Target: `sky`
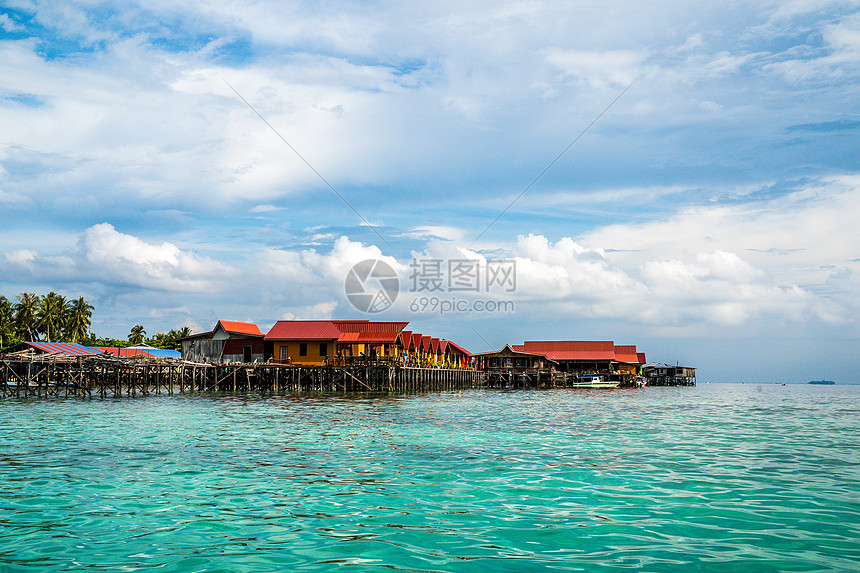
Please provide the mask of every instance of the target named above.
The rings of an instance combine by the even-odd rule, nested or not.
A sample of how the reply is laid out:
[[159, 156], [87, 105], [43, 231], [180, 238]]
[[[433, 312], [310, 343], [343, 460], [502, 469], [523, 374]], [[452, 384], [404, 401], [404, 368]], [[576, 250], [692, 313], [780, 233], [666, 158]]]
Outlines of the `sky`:
[[[86, 297], [94, 306], [93, 329], [97, 335], [124, 339], [137, 322], [150, 334], [188, 326], [195, 332], [210, 330], [218, 319], [256, 322], [264, 332], [281, 319], [359, 318], [409, 321], [411, 329], [455, 341], [476, 353], [533, 340], [606, 340], [635, 345], [651, 360], [695, 366], [700, 382], [860, 381], [860, 2], [819, 0], [691, 2], [420, 1], [402, 2], [179, 1], [1, 1], [0, 6], [0, 294], [12, 299], [23, 291]], [[367, 259], [384, 261], [399, 278], [397, 298], [382, 312], [364, 313], [347, 299], [344, 282], [352, 266]], [[489, 268], [507, 264], [514, 281], [492, 283]], [[378, 291], [377, 278], [368, 277], [367, 293]]]

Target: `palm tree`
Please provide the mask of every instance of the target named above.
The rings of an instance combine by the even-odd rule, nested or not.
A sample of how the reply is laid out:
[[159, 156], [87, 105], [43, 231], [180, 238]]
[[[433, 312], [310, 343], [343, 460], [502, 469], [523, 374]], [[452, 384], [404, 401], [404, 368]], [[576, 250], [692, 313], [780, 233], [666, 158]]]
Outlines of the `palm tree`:
[[146, 343], [156, 348], [165, 348], [165, 346], [168, 341], [168, 335], [162, 332], [158, 332], [155, 336], [151, 337]]
[[70, 308], [67, 316], [66, 329], [67, 333], [71, 336], [73, 342], [77, 342], [78, 338], [85, 338], [91, 325], [91, 319], [94, 308], [89, 302], [81, 296], [77, 300], [70, 302]]
[[4, 296], [0, 295], [0, 348], [2, 348], [9, 344], [14, 338], [15, 325], [13, 307], [12, 303]]
[[26, 292], [16, 297], [17, 302], [13, 308], [15, 315], [15, 320], [20, 330], [22, 337], [26, 331], [27, 340], [32, 341], [35, 339], [36, 331], [36, 317], [41, 300], [39, 296], [34, 293], [26, 293]]
[[146, 332], [143, 326], [136, 324], [131, 330], [128, 338], [129, 342], [133, 345], [137, 345], [143, 342]]
[[55, 335], [60, 334], [65, 323], [66, 305], [66, 298], [52, 291], [41, 299], [37, 309], [36, 325], [45, 334], [47, 342], [51, 342], [51, 334]]
[[175, 329], [171, 329], [167, 334], [167, 339], [164, 346], [166, 348], [174, 350], [181, 350], [181, 344], [178, 339], [191, 335], [191, 330], [187, 325], [179, 330]]

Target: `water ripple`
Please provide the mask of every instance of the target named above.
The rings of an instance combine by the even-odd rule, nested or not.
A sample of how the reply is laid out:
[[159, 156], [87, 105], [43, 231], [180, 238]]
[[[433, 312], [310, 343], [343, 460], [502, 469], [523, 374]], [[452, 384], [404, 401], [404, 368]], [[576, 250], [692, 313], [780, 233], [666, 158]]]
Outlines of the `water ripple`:
[[860, 418], [860, 391], [850, 388], [758, 388], [731, 384], [681, 389], [658, 388], [613, 392], [471, 392], [400, 396], [210, 396], [93, 400], [4, 400], [0, 420], [0, 567], [3, 571], [64, 570], [112, 571], [121, 570], [327, 571], [340, 566], [355, 571], [593, 570], [618, 568], [656, 570], [848, 571], [860, 569]]

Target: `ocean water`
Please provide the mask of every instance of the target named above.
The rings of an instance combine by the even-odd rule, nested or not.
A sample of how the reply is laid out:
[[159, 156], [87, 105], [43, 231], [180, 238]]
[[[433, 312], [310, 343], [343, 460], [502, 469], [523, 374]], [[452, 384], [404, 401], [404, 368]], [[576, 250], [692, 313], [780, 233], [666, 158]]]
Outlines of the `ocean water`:
[[707, 384], [692, 388], [652, 388], [621, 390], [475, 391], [411, 395], [171, 396], [111, 399], [0, 399], [0, 571], [452, 571], [637, 570], [664, 571], [860, 571], [860, 386], [804, 386]]

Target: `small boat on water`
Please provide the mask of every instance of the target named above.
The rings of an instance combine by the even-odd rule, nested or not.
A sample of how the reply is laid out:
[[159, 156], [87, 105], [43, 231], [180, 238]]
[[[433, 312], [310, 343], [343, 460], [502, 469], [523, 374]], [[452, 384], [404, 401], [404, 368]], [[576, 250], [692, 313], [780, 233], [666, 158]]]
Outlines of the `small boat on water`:
[[636, 375], [638, 376], [634, 376], [633, 381], [634, 386], [638, 388], [641, 388], [646, 386], [647, 380], [644, 376]]
[[585, 375], [576, 377], [570, 387], [579, 388], [617, 388], [621, 382], [617, 381], [606, 381], [603, 376], [595, 375]]

